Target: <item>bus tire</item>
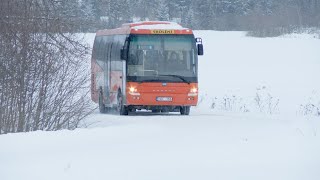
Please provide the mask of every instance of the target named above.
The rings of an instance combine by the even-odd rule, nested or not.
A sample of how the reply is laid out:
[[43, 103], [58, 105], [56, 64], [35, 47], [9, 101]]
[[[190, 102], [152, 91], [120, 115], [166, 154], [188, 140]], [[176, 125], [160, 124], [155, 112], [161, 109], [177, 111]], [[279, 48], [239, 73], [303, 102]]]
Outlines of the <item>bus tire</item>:
[[117, 96], [118, 100], [118, 105], [117, 109], [120, 115], [128, 115], [128, 108], [124, 105], [123, 104], [123, 98], [120, 91], [118, 93], [118, 98]]
[[190, 113], [190, 106], [182, 106], [180, 109], [180, 114], [183, 115], [189, 115]]
[[154, 109], [153, 108], [152, 113], [160, 113], [162, 111], [159, 109]]
[[99, 96], [99, 109], [100, 113], [106, 113], [107, 112], [107, 108], [105, 106], [103, 102], [102, 94], [100, 91]]

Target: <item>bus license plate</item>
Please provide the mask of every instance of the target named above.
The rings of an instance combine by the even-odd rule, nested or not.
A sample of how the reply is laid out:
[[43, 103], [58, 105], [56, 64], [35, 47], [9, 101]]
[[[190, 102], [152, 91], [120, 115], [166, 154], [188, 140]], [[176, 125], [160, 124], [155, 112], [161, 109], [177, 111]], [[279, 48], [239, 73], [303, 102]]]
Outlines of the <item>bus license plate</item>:
[[172, 97], [156, 97], [156, 101], [172, 101]]

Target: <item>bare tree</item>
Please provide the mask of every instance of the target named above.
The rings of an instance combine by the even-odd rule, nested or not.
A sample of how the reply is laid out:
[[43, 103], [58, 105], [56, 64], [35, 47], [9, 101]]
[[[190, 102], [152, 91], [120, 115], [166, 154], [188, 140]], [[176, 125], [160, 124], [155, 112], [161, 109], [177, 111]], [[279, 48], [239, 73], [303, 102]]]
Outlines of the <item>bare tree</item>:
[[1, 11], [0, 16], [0, 90], [0, 133], [19, 132], [41, 130], [73, 129], [78, 127], [80, 121], [88, 115], [91, 111], [90, 100], [88, 96], [88, 82], [89, 74], [86, 69], [88, 69], [87, 53], [89, 49], [81, 40], [80, 34], [67, 33], [65, 32], [71, 29], [74, 22], [67, 16], [62, 16], [57, 12], [61, 2], [52, 0], [4, 0], [0, 2]]

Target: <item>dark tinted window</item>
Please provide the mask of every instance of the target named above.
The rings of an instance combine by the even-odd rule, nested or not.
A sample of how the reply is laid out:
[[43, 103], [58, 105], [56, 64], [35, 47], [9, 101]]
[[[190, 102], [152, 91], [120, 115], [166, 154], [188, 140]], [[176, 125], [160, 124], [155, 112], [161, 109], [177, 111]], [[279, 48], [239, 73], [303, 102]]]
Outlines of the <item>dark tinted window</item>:
[[192, 35], [135, 35], [131, 37], [129, 55], [129, 59], [127, 63], [127, 76], [147, 76], [170, 75], [177, 75], [185, 77], [196, 77], [197, 73], [196, 46], [194, 38]]
[[92, 58], [95, 59], [97, 58], [97, 56], [99, 49], [101, 37], [97, 37], [99, 36], [95, 37], [95, 39], [93, 47]]

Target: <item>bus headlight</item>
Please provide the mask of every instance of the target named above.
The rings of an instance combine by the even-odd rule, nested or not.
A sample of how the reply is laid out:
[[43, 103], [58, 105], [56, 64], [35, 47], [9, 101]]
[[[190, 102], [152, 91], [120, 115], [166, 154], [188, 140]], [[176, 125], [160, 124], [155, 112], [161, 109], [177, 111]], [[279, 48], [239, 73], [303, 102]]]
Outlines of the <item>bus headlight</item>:
[[193, 87], [192, 89], [191, 87], [189, 94], [188, 92], [188, 96], [197, 96], [198, 94], [198, 88]]
[[135, 96], [140, 96], [140, 93], [138, 93], [136, 88], [134, 87], [130, 87], [129, 90], [129, 94]]
[[130, 87], [129, 90], [130, 93], [133, 93], [137, 91], [136, 88], [132, 87]]
[[191, 88], [190, 91], [192, 93], [197, 93], [198, 91], [198, 89], [196, 88]]

